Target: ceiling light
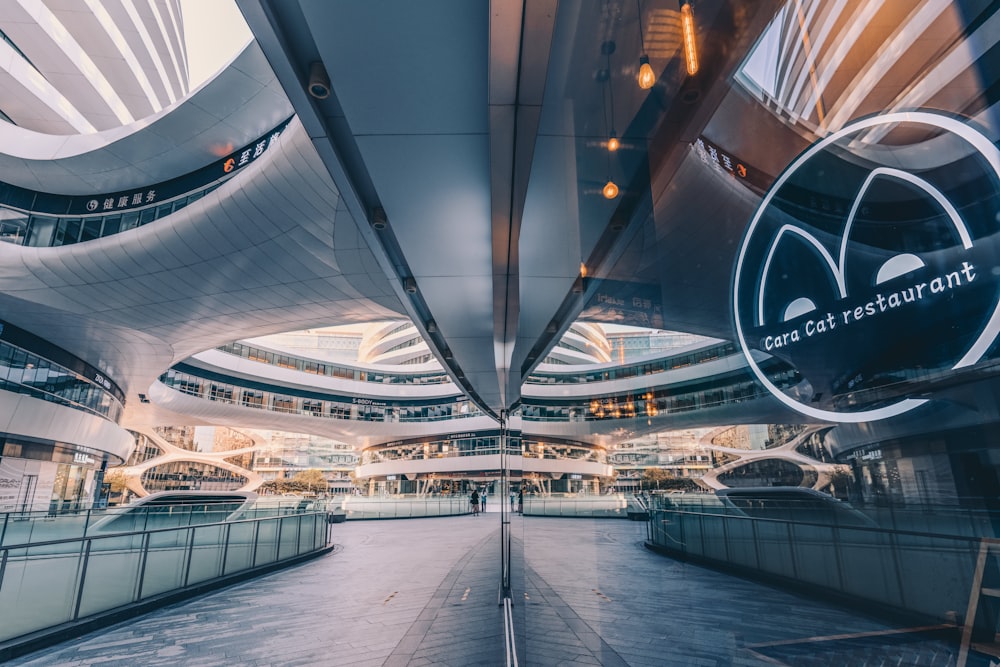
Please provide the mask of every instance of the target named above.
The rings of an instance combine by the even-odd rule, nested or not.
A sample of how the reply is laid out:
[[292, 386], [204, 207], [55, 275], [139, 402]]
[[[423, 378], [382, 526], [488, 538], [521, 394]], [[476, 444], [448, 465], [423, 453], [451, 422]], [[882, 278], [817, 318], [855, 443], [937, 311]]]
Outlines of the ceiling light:
[[696, 39], [692, 7], [689, 2], [684, 2], [681, 8], [681, 21], [683, 42], [687, 73], [692, 76], [696, 74], [699, 67], [696, 44]]
[[417, 292], [417, 285], [415, 279], [412, 277], [406, 277], [403, 282], [404, 290], [408, 293], [412, 294]]
[[371, 223], [372, 228], [378, 230], [384, 230], [387, 226], [387, 217], [384, 209], [380, 207], [373, 208]]
[[609, 180], [602, 189], [602, 193], [605, 198], [609, 200], [613, 200], [618, 196], [619, 192], [619, 187], [612, 181], [614, 180]]
[[615, 136], [615, 132], [611, 131], [607, 144], [607, 149], [612, 152], [617, 151], [620, 147], [620, 143], [619, 139]]
[[310, 66], [308, 85], [308, 91], [311, 96], [317, 99], [324, 99], [330, 95], [330, 90], [331, 86], [329, 78], [322, 62], [317, 61], [312, 63]]

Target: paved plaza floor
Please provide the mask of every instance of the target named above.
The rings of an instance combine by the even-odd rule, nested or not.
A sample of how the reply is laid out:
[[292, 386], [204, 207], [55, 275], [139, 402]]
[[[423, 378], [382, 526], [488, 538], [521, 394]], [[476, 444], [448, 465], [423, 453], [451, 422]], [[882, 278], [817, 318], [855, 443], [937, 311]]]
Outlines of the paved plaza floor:
[[[11, 662], [15, 665], [196, 666], [394, 665], [504, 665], [503, 618], [498, 602], [500, 513], [411, 520], [349, 522], [331, 527], [338, 550], [328, 556], [157, 611]], [[953, 650], [941, 641], [897, 632], [897, 628], [843, 609], [654, 554], [642, 547], [646, 525], [622, 520], [513, 517], [516, 639], [520, 665], [606, 665], [698, 667], [800, 665], [837, 667], [879, 665], [954, 665]]]

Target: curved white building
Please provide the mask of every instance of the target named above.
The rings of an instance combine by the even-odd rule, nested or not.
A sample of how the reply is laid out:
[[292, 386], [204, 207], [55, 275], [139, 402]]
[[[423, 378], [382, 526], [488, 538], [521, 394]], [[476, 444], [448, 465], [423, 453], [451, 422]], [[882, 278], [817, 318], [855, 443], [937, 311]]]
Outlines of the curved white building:
[[181, 100], [188, 92], [188, 68], [180, 0], [110, 0], [70, 3], [47, 0], [3, 0], [0, 9], [0, 118], [23, 128], [52, 135], [90, 134], [139, 121]]
[[[213, 79], [187, 96], [176, 2], [81, 3], [11, 0], [2, 6], [4, 105], [18, 104], [0, 131], [0, 312], [7, 325], [37, 337], [10, 366], [16, 385], [38, 392], [40, 363], [71, 370], [87, 385], [118, 386], [120, 416], [74, 396], [27, 412], [34, 395], [12, 390], [2, 466], [32, 460], [14, 439], [42, 441], [53, 464], [67, 447], [94, 471], [123, 459], [120, 424], [133, 428], [187, 421], [278, 428], [348, 440], [360, 449], [433, 444], [448, 435], [485, 433], [519, 419], [522, 443], [565, 446], [567, 455], [653, 430], [701, 425], [764, 423], [825, 425], [832, 454], [900, 496], [919, 485], [872, 454], [884, 442], [895, 450], [945, 448], [961, 463], [954, 497], [982, 495], [985, 476], [960, 470], [993, 470], [987, 431], [1000, 419], [992, 397], [996, 331], [997, 145], [994, 8], [928, 2], [913, 10], [867, 2], [861, 14], [812, 2], [799, 28], [815, 35], [815, 56], [802, 53], [791, 13], [754, 6], [737, 22], [728, 13], [698, 10], [699, 31], [735, 33], [731, 52], [706, 43], [700, 79], [684, 72], [671, 49], [650, 52], [658, 79], [652, 90], [634, 85], [642, 44], [638, 24], [672, 8], [660, 1], [626, 7], [612, 25], [591, 5], [562, 6], [550, 17], [493, 15], [485, 5], [452, 1], [390, 15], [364, 3], [241, 2], [256, 38]], [[390, 321], [361, 343], [361, 362], [343, 364], [299, 358], [290, 367], [234, 353], [234, 341], [307, 328]], [[600, 322], [673, 329], [714, 340], [639, 360], [616, 359], [592, 325]], [[885, 48], [853, 73], [849, 62], [871, 28]], [[856, 203], [863, 175], [904, 181], [866, 189], [875, 202]], [[948, 226], [932, 214], [944, 200], [970, 224]], [[845, 181], [795, 171], [812, 156]], [[34, 71], [45, 74], [60, 98], [28, 90]], [[928, 298], [904, 307], [905, 292], [922, 287]], [[893, 52], [908, 56], [900, 70], [881, 67]], [[532, 30], [531, 49], [516, 53], [524, 26]], [[8, 485], [26, 497], [24, 472]], [[610, 131], [623, 145], [609, 156]], [[601, 195], [612, 176], [617, 196]], [[826, 98], [822, 121], [814, 102]]]

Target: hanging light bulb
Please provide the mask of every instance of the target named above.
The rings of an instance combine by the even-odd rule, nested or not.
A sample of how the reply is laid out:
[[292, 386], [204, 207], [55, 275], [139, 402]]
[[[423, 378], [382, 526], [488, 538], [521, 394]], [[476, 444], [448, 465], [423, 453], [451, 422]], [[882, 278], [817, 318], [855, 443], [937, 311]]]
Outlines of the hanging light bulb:
[[642, 20], [642, 10], [640, 0], [636, 0], [641, 53], [640, 60], [640, 66], [637, 78], [638, 84], [641, 89], [646, 90], [652, 88], [655, 82], [656, 78], [645, 50]]
[[692, 7], [689, 2], [684, 2], [681, 8], [681, 15], [682, 33], [686, 65], [687, 73], [692, 76], [696, 74], [699, 68], [697, 52], [695, 31]]
[[620, 147], [620, 142], [616, 135], [614, 131], [612, 131], [609, 138], [607, 142], [607, 149], [611, 152], [617, 151]]
[[652, 88], [655, 83], [655, 75], [651, 66], [647, 55], [643, 54], [640, 58], [640, 66], [637, 80], [640, 88], [646, 90]]
[[609, 200], [615, 199], [619, 193], [619, 188], [613, 181], [609, 179], [609, 180], [602, 189], [602, 193], [605, 198]]

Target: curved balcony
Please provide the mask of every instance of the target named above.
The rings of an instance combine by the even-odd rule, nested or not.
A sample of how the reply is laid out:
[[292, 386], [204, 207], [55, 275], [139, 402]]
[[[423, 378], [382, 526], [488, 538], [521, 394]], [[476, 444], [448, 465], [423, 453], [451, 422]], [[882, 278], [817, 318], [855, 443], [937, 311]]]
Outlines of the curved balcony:
[[149, 224], [184, 208], [218, 188], [263, 154], [274, 144], [291, 121], [290, 117], [249, 144], [202, 168], [167, 181], [131, 188], [125, 191], [78, 196], [59, 195], [29, 190], [5, 183], [0, 183], [0, 241], [35, 247], [57, 247], [103, 238]]
[[[409, 439], [368, 447], [362, 452], [361, 461], [355, 473], [358, 479], [382, 481], [416, 482], [425, 486], [433, 481], [489, 478], [491, 473], [501, 469], [500, 433], [494, 429], [453, 434], [443, 437]], [[508, 466], [515, 474], [533, 478], [588, 480], [610, 477], [614, 469], [607, 462], [607, 450], [600, 445], [555, 439], [539, 439], [512, 432], [507, 441]]]
[[103, 373], [80, 359], [36, 336], [0, 321], [0, 390], [20, 394], [88, 413], [116, 423], [120, 421], [124, 407], [124, 395], [120, 388]]
[[383, 384], [421, 385], [426, 384], [444, 384], [452, 382], [444, 371], [409, 371], [399, 367], [381, 367], [354, 365], [324, 361], [309, 357], [293, 355], [286, 352], [275, 350], [238, 341], [216, 348], [220, 351], [252, 361], [311, 374], [360, 382]]
[[708, 345], [663, 357], [648, 358], [626, 364], [604, 364], [600, 366], [575, 367], [564, 370], [540, 369], [529, 375], [525, 385], [582, 384], [620, 380], [642, 377], [712, 361], [740, 353], [732, 342], [715, 342]]

